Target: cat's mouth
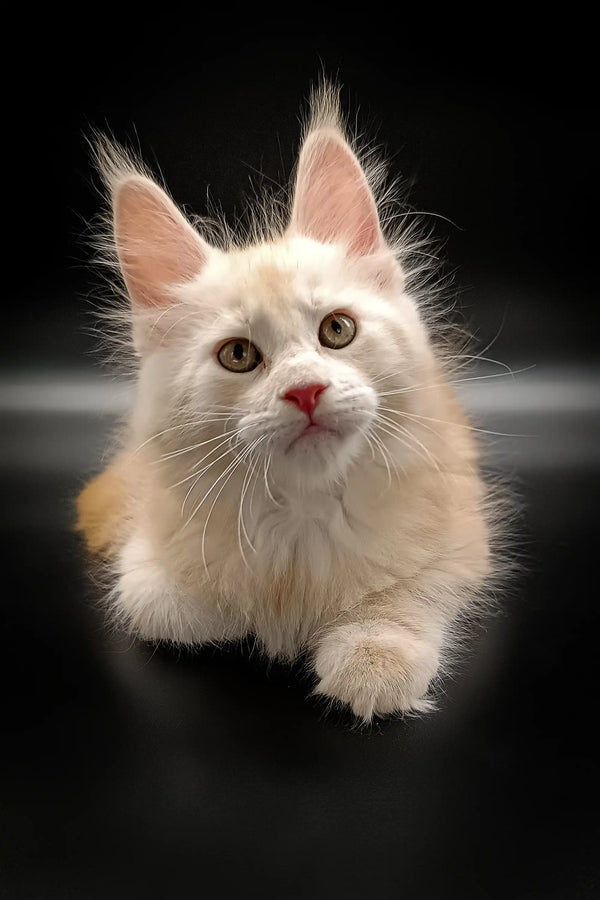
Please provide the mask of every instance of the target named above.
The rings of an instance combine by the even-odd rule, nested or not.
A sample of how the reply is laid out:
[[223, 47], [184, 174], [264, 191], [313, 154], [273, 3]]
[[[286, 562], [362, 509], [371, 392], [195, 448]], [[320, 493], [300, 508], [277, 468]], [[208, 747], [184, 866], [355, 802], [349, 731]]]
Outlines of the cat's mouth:
[[292, 440], [287, 449], [286, 453], [293, 449], [292, 448], [300, 443], [305, 444], [312, 443], [316, 443], [321, 441], [328, 436], [339, 435], [339, 432], [329, 427], [311, 420], [301, 432]]

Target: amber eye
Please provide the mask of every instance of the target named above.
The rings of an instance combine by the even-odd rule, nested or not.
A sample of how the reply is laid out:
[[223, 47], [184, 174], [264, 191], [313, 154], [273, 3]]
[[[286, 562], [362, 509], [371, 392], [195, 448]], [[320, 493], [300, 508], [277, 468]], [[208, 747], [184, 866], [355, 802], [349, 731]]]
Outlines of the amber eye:
[[333, 349], [340, 349], [351, 343], [356, 334], [356, 324], [347, 314], [341, 313], [331, 313], [322, 322], [319, 329], [319, 339], [321, 344], [326, 347]]
[[218, 359], [221, 365], [230, 371], [240, 373], [245, 373], [251, 371], [257, 367], [262, 360], [262, 357], [257, 347], [245, 338], [234, 338], [222, 345], [217, 354]]

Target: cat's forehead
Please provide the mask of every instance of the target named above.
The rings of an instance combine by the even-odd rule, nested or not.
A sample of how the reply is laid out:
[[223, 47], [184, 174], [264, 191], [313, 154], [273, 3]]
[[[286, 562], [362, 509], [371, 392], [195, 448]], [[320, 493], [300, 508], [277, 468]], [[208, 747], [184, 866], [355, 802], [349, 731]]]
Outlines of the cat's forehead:
[[292, 307], [296, 308], [309, 306], [306, 290], [300, 290], [310, 285], [303, 284], [298, 272], [294, 272], [288, 265], [266, 260], [249, 265], [247, 273], [243, 279], [240, 294], [240, 301], [252, 312], [259, 312], [271, 309], [274, 313], [288, 311]]
[[321, 247], [305, 241], [291, 241], [274, 244], [263, 244], [240, 251], [229, 259], [230, 308], [253, 320], [276, 319], [281, 316], [304, 317], [320, 309], [335, 278], [337, 255], [331, 247]]

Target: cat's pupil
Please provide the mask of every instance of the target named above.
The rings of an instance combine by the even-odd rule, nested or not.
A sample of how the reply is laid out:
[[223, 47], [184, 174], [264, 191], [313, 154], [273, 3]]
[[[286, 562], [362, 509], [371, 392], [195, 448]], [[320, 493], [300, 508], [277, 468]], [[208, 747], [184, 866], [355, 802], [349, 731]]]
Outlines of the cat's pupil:
[[244, 349], [242, 344], [236, 343], [233, 349], [233, 355], [235, 359], [239, 361], [243, 358], [244, 354]]
[[331, 325], [332, 329], [338, 334], [340, 334], [342, 330], [342, 327], [340, 323], [336, 320], [332, 320]]

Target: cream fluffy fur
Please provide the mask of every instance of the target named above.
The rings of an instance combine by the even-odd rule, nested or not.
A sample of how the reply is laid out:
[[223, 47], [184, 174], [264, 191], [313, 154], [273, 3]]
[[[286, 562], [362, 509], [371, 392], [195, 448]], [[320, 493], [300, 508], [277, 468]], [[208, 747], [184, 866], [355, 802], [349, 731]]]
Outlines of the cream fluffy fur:
[[[313, 661], [317, 692], [349, 706], [360, 719], [429, 707], [429, 687], [449, 646], [454, 621], [473, 605], [490, 569], [485, 500], [474, 439], [414, 297], [407, 290], [396, 236], [384, 236], [375, 202], [374, 169], [360, 164], [343, 131], [333, 91], [324, 88], [315, 101], [300, 157], [288, 228], [245, 246], [214, 247], [193, 229], [148, 174], [112, 146], [100, 151], [112, 201], [116, 253], [131, 300], [134, 341], [139, 360], [134, 409], [114, 465], [86, 488], [79, 501], [80, 523], [91, 549], [109, 556], [113, 580], [108, 606], [122, 626], [141, 638], [197, 645], [255, 634], [268, 656], [290, 658], [305, 650]], [[221, 367], [215, 352], [229, 338], [252, 340], [263, 356], [260, 366], [243, 374]], [[331, 312], [346, 312], [356, 323], [356, 338], [341, 350], [319, 344], [319, 324]], [[283, 396], [292, 388], [309, 384], [326, 385], [312, 418], [326, 430], [304, 435], [308, 416]]]

